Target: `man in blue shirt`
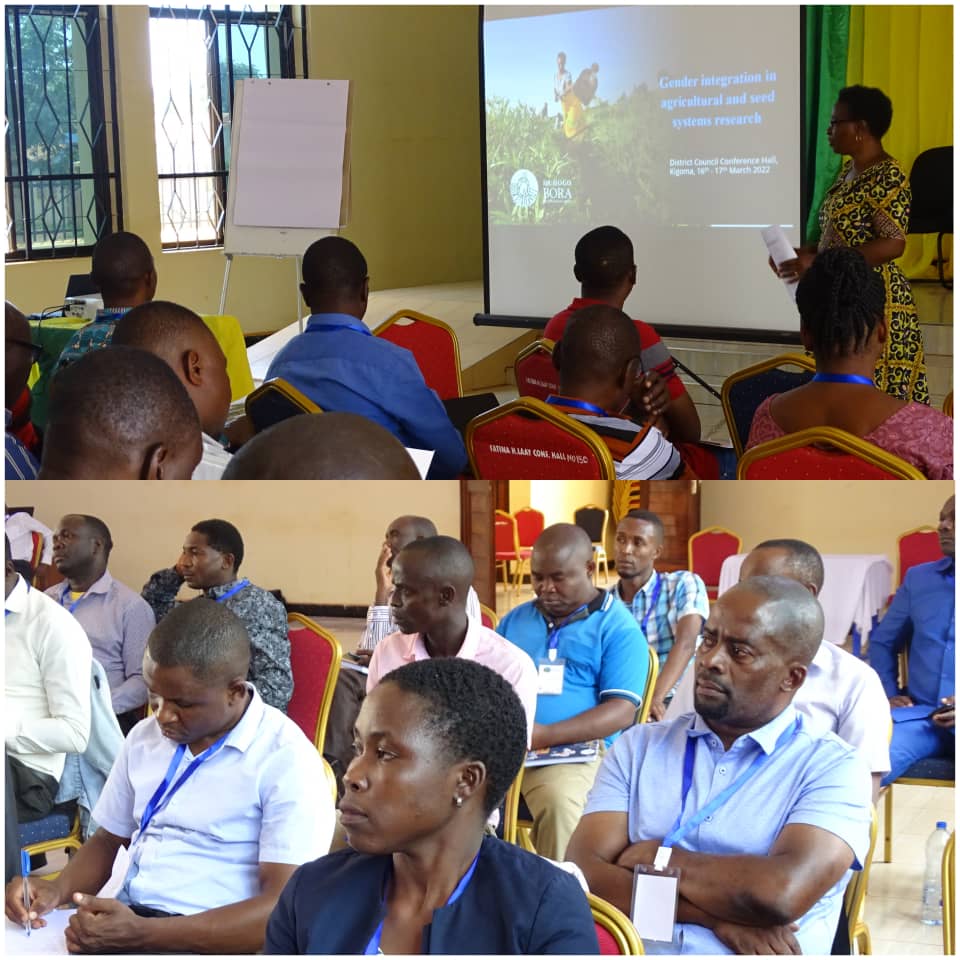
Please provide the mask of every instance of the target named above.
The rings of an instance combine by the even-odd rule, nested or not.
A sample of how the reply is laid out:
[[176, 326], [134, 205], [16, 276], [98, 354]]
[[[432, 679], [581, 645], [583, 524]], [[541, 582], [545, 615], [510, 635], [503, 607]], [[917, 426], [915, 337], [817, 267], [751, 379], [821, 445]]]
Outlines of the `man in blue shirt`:
[[267, 371], [267, 378], [281, 377], [326, 411], [357, 413], [385, 427], [407, 447], [435, 451], [427, 479], [450, 479], [459, 475], [467, 462], [465, 447], [436, 393], [428, 388], [411, 352], [374, 336], [363, 322], [368, 303], [369, 283], [366, 260], [355, 245], [343, 238], [330, 236], [313, 243], [303, 256], [301, 293], [312, 312], [305, 330], [280, 350]]
[[662, 551], [664, 539], [664, 526], [655, 512], [633, 509], [618, 522], [615, 543], [615, 558], [619, 582], [609, 590], [628, 607], [641, 628], [646, 640], [657, 651], [660, 668], [649, 716], [655, 721], [663, 719], [667, 704], [695, 652], [696, 642], [702, 623], [710, 613], [705, 584], [699, 576], [687, 570], [664, 572], [655, 570], [655, 564]]
[[[908, 570], [884, 617], [870, 638], [869, 661], [879, 675], [890, 702], [894, 724], [890, 750], [891, 770], [881, 783], [885, 786], [904, 774], [915, 761], [928, 757], [954, 756], [955, 746], [955, 499], [952, 495], [944, 504], [939, 517], [938, 532], [943, 559], [915, 566]], [[898, 654], [905, 649], [909, 650], [906, 688], [898, 685]]]
[[634, 865], [658, 863], [679, 869], [678, 907], [672, 942], [645, 941], [647, 953], [690, 954], [829, 953], [851, 867], [858, 870], [868, 851], [871, 816], [871, 780], [865, 759], [835, 735], [809, 724], [791, 703], [823, 638], [823, 613], [816, 599], [799, 583], [779, 577], [755, 577], [729, 590], [713, 605], [696, 658], [695, 710], [671, 721], [635, 726], [619, 739], [604, 760], [567, 854], [584, 872], [592, 892], [612, 902], [644, 926], [644, 902], [631, 905]]
[[[531, 580], [537, 599], [513, 609], [500, 623], [497, 631], [528, 654], [537, 666], [540, 679], [532, 745], [536, 749], [604, 738], [608, 746], [620, 731], [631, 724], [646, 688], [648, 661], [641, 632], [629, 612], [617, 599], [593, 586], [593, 550], [588, 534], [573, 524], [556, 524], [544, 530], [534, 543], [531, 560]], [[533, 843], [538, 853], [554, 860], [562, 860], [599, 764], [599, 759], [590, 762], [558, 763], [525, 769], [522, 794], [534, 818]]]

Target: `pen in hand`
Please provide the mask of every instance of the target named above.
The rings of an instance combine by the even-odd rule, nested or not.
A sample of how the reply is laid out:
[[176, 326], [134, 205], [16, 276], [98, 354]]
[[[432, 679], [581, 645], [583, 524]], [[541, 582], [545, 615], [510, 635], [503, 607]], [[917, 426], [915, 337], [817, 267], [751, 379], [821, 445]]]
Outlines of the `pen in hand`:
[[30, 872], [30, 856], [26, 849], [21, 849], [21, 868], [24, 906], [27, 914], [24, 926], [28, 937], [31, 933], [30, 904], [30, 897], [28, 876]]

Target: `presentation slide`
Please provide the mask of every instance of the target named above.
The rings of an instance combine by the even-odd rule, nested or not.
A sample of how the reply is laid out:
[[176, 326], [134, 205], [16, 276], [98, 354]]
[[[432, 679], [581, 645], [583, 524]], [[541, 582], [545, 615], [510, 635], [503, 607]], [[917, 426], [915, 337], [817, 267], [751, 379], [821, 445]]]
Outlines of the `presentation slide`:
[[484, 7], [483, 57], [486, 151], [489, 312], [496, 314], [549, 318], [579, 292], [572, 270], [574, 245], [586, 231], [606, 223], [621, 227], [633, 240], [639, 279], [626, 311], [651, 323], [795, 331], [798, 323], [795, 305], [767, 265], [761, 230], [776, 223], [796, 245], [800, 237], [800, 14], [797, 6], [555, 7]]

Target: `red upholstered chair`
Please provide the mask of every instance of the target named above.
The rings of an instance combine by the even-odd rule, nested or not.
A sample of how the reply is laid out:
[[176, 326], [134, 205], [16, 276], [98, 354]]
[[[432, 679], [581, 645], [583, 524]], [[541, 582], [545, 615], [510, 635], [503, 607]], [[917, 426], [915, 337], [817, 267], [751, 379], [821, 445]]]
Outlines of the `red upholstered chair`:
[[600, 948], [600, 955], [644, 955], [643, 945], [637, 932], [629, 918], [613, 905], [592, 893], [586, 894], [595, 923], [597, 936]]
[[523, 507], [515, 512], [514, 516], [517, 524], [519, 548], [523, 551], [531, 551], [534, 543], [543, 531], [545, 527], [545, 518], [542, 512], [531, 507]]
[[942, 556], [939, 540], [936, 528], [929, 526], [922, 526], [901, 534], [897, 539], [897, 576], [896, 583], [898, 587], [903, 583], [904, 576], [910, 567], [920, 564], [939, 560]]
[[517, 530], [516, 520], [510, 513], [496, 509], [494, 521], [495, 549], [495, 561], [498, 567], [502, 567], [505, 587], [510, 584], [510, 563], [516, 563], [513, 579], [514, 590], [519, 594], [520, 581], [522, 576], [523, 556], [520, 549]]
[[595, 433], [577, 421], [543, 402], [530, 397], [521, 397], [476, 417], [468, 423], [465, 436], [470, 464], [475, 477], [481, 479], [615, 479], [614, 465], [609, 450]]
[[499, 618], [495, 611], [486, 605], [481, 603], [480, 608], [482, 625], [490, 629], [495, 630], [499, 622]]
[[712, 526], [694, 533], [688, 540], [688, 569], [700, 576], [706, 587], [709, 601], [717, 599], [720, 574], [723, 561], [729, 556], [738, 554], [742, 547], [742, 541], [740, 537], [725, 528]]
[[412, 310], [405, 309], [394, 314], [373, 331], [375, 335], [405, 348], [413, 354], [428, 386], [436, 392], [442, 401], [462, 396], [462, 387], [459, 345], [455, 332], [444, 322]]
[[288, 617], [288, 632], [291, 649], [291, 665], [294, 683], [294, 691], [287, 709], [287, 714], [303, 731], [322, 755], [326, 727], [342, 657], [342, 649], [337, 639], [313, 620], [292, 612]]
[[555, 343], [548, 339], [539, 339], [529, 344], [520, 351], [514, 362], [514, 374], [519, 396], [529, 396], [544, 401], [548, 395], [559, 393], [559, 375], [553, 364], [552, 356]]
[[798, 431], [756, 446], [745, 452], [738, 462], [737, 479], [757, 480], [786, 479], [868, 479], [879, 480], [902, 479], [926, 479], [919, 470], [904, 460], [846, 431], [829, 427], [817, 427]]

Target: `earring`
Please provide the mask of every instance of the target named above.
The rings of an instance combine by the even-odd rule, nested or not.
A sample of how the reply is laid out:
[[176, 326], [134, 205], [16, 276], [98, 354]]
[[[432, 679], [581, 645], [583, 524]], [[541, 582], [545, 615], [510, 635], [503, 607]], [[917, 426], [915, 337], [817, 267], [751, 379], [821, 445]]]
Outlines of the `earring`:
[[461, 795], [457, 795], [454, 799], [455, 806], [458, 808], [461, 808], [463, 803], [463, 799]]

